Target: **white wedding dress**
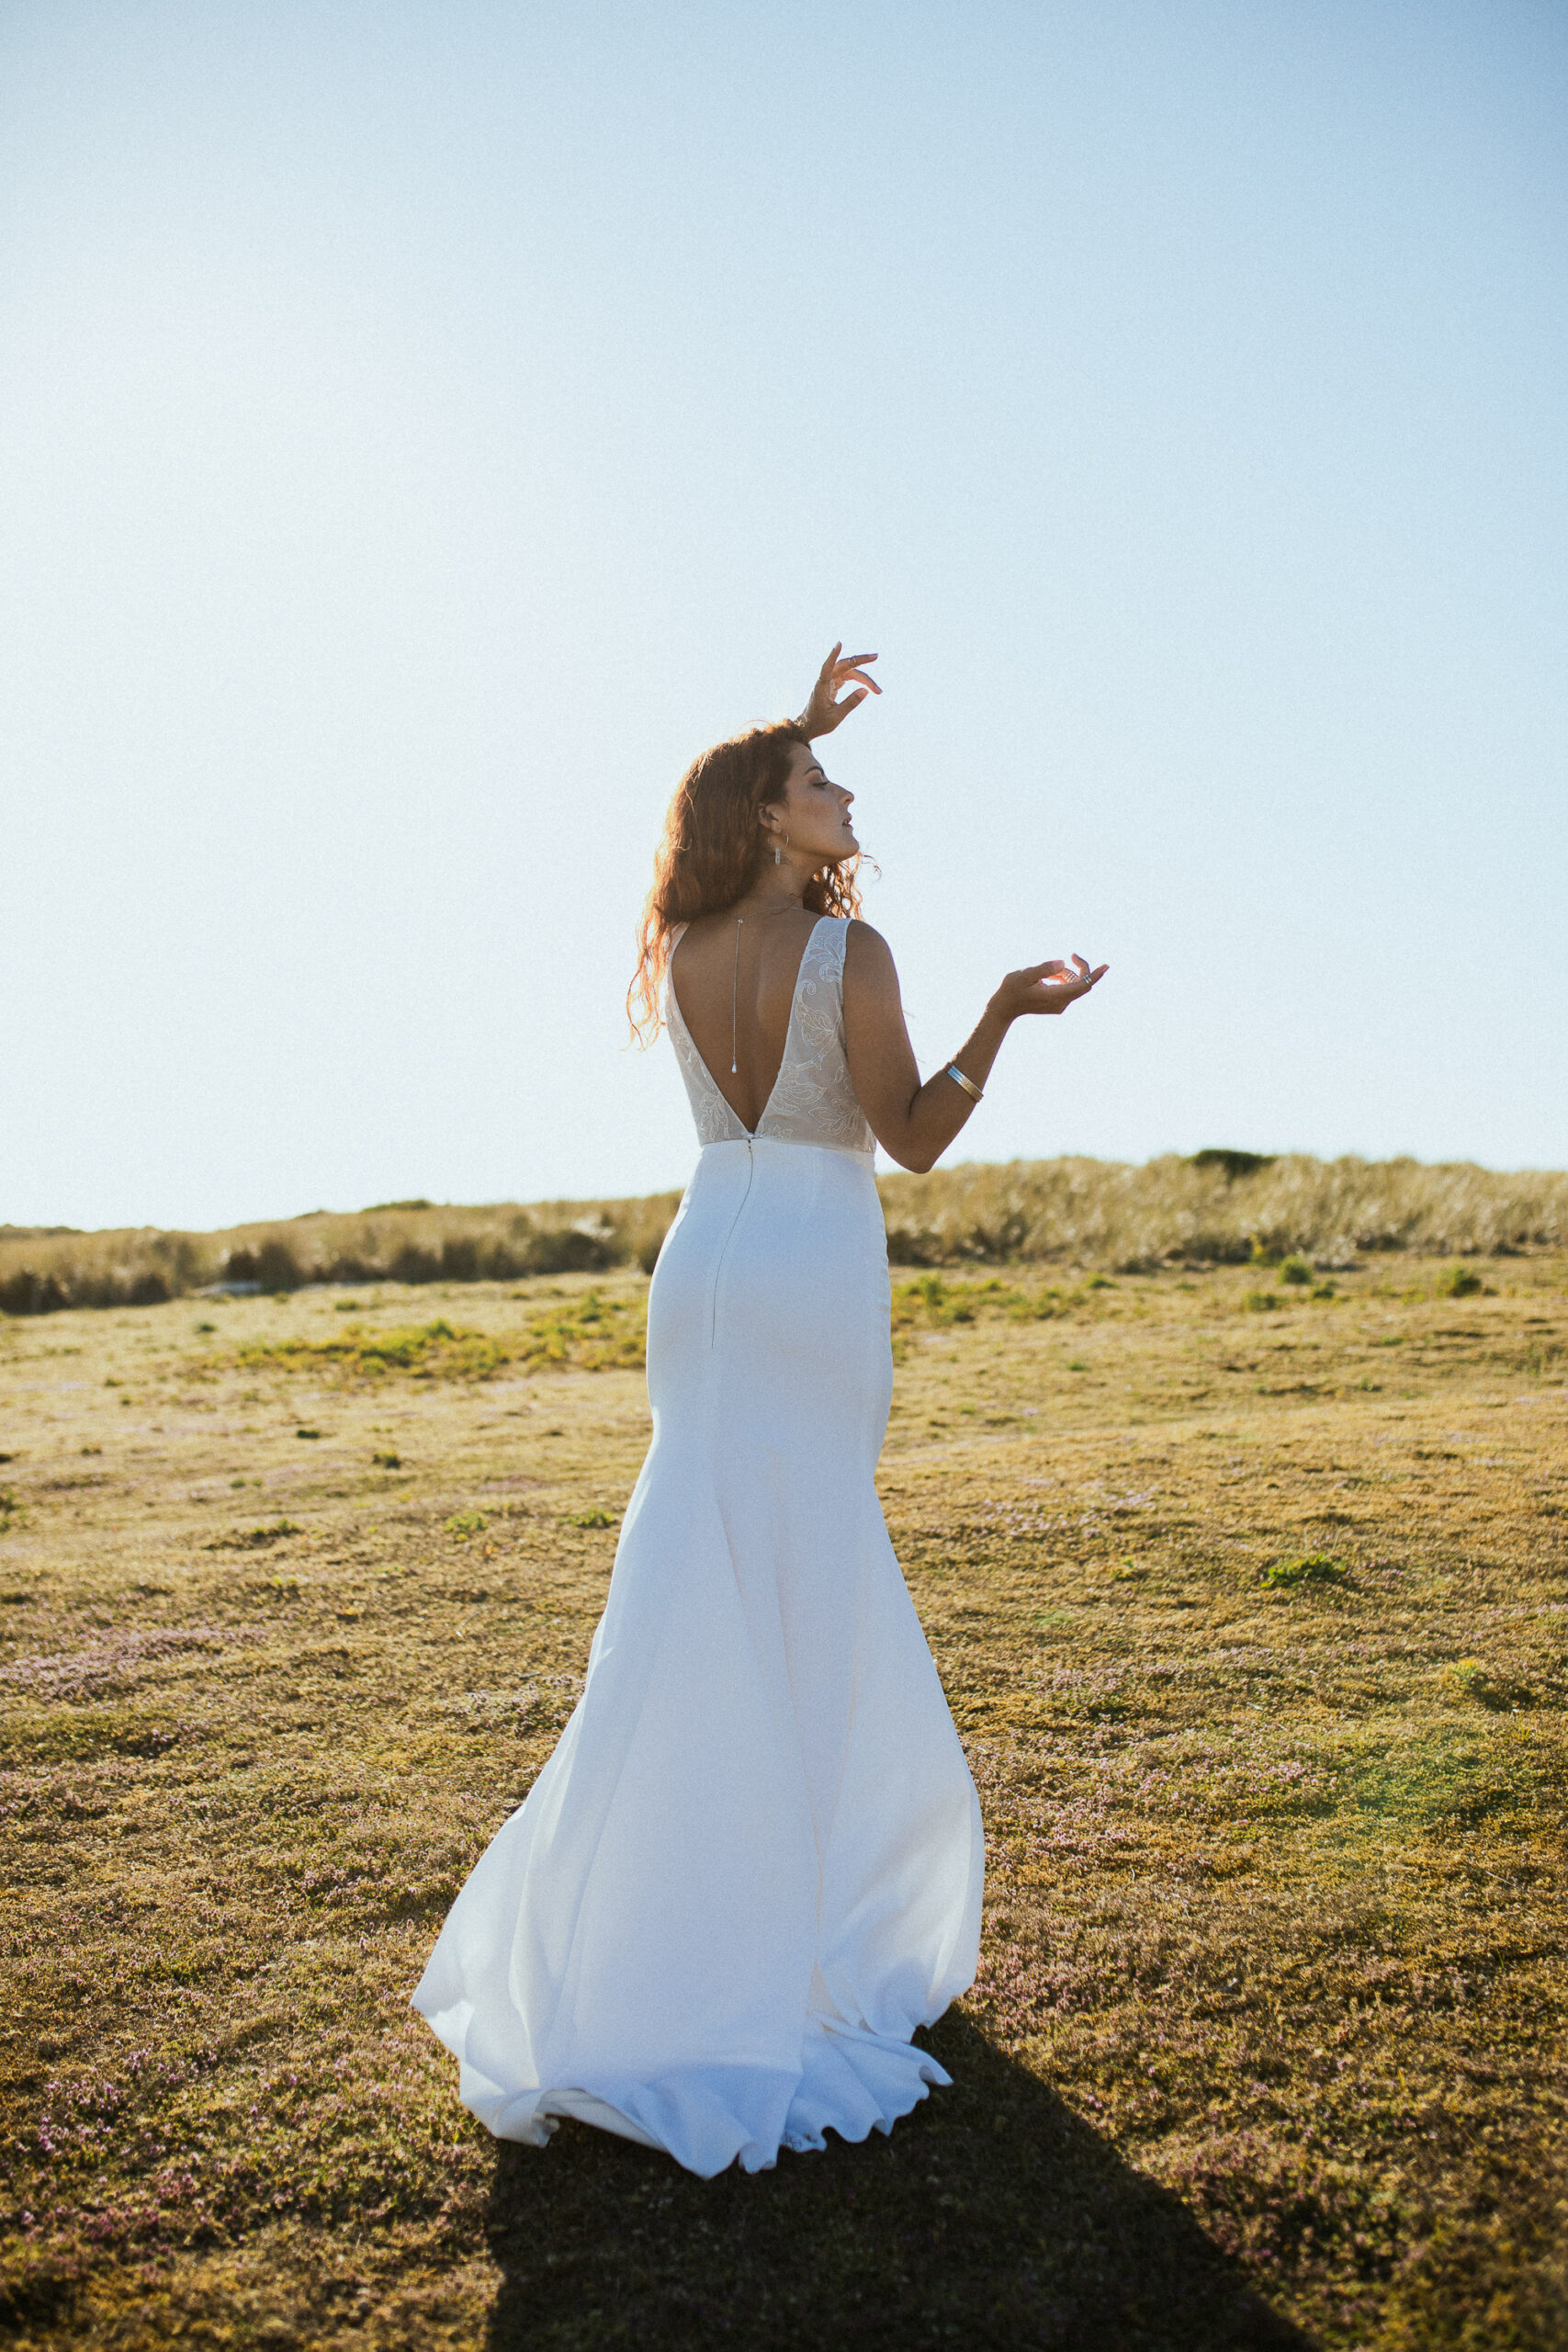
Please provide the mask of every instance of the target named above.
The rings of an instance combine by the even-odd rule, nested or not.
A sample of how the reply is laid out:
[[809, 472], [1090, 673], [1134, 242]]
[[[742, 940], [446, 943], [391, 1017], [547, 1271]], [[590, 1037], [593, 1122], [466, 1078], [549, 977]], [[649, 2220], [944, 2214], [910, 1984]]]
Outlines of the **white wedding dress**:
[[888, 1539], [873, 1481], [891, 1399], [888, 1271], [869, 1131], [851, 1085], [843, 1050], [842, 979], [847, 924], [821, 918], [802, 956], [780, 1073], [754, 1135], [744, 1128], [699, 1057], [668, 985], [665, 1010], [703, 1149], [650, 1284], [647, 1348], [653, 1441], [626, 1512], [611, 1584], [578, 1707], [523, 1805], [501, 1826], [454, 1903], [413, 2001], [460, 2064], [460, 2098], [499, 2137], [542, 2145], [558, 2115], [579, 2117], [668, 2152], [697, 2175], [773, 2165], [780, 2148], [820, 2148], [829, 2127], [852, 2141], [890, 2125], [949, 2076], [909, 2040], [971, 1983], [976, 1962], [984, 1857], [978, 1802], [938, 1678]]

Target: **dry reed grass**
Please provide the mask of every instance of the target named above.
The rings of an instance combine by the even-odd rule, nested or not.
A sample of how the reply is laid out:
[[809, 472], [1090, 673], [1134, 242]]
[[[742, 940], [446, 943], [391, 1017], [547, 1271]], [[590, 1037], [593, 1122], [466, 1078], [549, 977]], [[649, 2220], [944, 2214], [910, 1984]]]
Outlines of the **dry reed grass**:
[[87, 1232], [0, 1227], [0, 1312], [23, 1316], [80, 1306], [150, 1306], [223, 1283], [276, 1294], [323, 1283], [349, 1286], [385, 1281], [416, 1284], [503, 1281], [629, 1265], [649, 1271], [681, 1196], [669, 1192], [629, 1200], [454, 1207], [422, 1201], [392, 1204], [344, 1215], [326, 1212], [206, 1233], [139, 1229]]
[[[1326, 1269], [1342, 1269], [1365, 1253], [1403, 1250], [1423, 1255], [1488, 1256], [1568, 1247], [1568, 1172], [1500, 1173], [1472, 1165], [1282, 1156], [1236, 1176], [1226, 1169], [1247, 1155], [1199, 1155], [1193, 1160], [1168, 1154], [1139, 1167], [1080, 1158], [961, 1166], [923, 1176], [893, 1173], [879, 1180], [894, 1262], [935, 1266], [968, 1261], [1044, 1261], [1126, 1272], [1173, 1264], [1273, 1263], [1296, 1253]], [[475, 1282], [652, 1265], [680, 1198], [670, 1191], [638, 1198], [463, 1207], [409, 1201], [342, 1215], [326, 1212], [206, 1234], [145, 1229], [93, 1233], [0, 1227], [0, 1312], [22, 1316], [77, 1306], [148, 1306], [227, 1282], [276, 1294], [319, 1283]]]
[[1425, 1255], [1489, 1255], [1562, 1247], [1568, 1238], [1568, 1175], [1552, 1171], [1506, 1174], [1468, 1163], [1425, 1165], [1409, 1158], [1372, 1162], [1352, 1156], [1327, 1162], [1301, 1154], [1279, 1157], [1235, 1179], [1220, 1164], [1167, 1155], [1137, 1167], [1079, 1158], [993, 1165], [976, 1163], [926, 1176], [893, 1175], [881, 1183], [891, 1257], [901, 1262], [950, 1263], [963, 1259], [1049, 1261], [1125, 1272], [1177, 1263], [1272, 1262], [1299, 1252], [1327, 1270], [1345, 1267], [1365, 1253], [1403, 1249]]

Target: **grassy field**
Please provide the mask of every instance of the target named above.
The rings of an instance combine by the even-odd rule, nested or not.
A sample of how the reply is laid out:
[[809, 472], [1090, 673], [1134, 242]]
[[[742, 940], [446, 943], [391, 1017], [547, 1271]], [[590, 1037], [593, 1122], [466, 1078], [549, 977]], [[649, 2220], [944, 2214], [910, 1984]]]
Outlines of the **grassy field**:
[[983, 1793], [990, 1854], [982, 1977], [930, 2040], [957, 2078], [887, 2138], [702, 2185], [651, 2153], [568, 2124], [547, 2153], [497, 2148], [456, 2105], [453, 2065], [405, 2005], [446, 1906], [483, 1843], [526, 1790], [572, 1706], [648, 1424], [638, 1367], [645, 1280], [635, 1271], [72, 1311], [0, 1320], [0, 1796], [6, 1821], [3, 2325], [20, 2345], [330, 2346], [1042, 2346], [1087, 2352], [1303, 2345], [1395, 2352], [1560, 2352], [1568, 2336], [1564, 1699], [1568, 1699], [1568, 1264], [1550, 1254], [1450, 1264], [1404, 1254], [1324, 1275], [1303, 1265], [1093, 1276], [1012, 1265], [895, 1277], [898, 1394], [881, 1482], [891, 1527]]

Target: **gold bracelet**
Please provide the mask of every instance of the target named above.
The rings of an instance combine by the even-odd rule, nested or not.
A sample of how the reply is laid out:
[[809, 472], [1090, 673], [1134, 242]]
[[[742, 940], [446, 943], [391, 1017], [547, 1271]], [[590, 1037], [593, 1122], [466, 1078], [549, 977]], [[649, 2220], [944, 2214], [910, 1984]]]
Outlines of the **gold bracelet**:
[[945, 1068], [944, 1074], [951, 1078], [974, 1102], [978, 1102], [983, 1100], [983, 1091], [971, 1080], [957, 1066], [955, 1062], [950, 1062]]

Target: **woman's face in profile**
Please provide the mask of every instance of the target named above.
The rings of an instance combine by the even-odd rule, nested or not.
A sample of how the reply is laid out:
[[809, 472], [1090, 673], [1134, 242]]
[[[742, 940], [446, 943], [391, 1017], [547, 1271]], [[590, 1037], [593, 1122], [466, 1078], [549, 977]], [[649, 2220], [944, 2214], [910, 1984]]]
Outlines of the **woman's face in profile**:
[[793, 745], [784, 799], [769, 805], [763, 819], [771, 842], [787, 833], [791, 851], [805, 852], [825, 862], [841, 860], [855, 854], [860, 846], [848, 816], [853, 794], [828, 778], [811, 745], [800, 743]]

